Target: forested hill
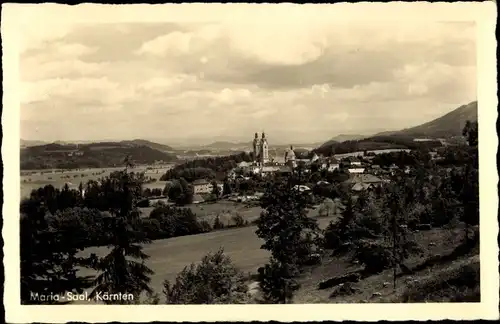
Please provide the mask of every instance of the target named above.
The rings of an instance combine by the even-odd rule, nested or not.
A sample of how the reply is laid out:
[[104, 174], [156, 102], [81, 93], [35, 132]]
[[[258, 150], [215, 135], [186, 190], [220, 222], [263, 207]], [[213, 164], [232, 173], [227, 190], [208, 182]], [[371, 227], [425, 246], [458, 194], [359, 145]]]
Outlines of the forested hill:
[[83, 144], [51, 144], [29, 147], [21, 149], [21, 154], [20, 158], [21, 170], [44, 169], [60, 168], [61, 169], [84, 168], [97, 168], [118, 166], [122, 166], [127, 155], [133, 163], [140, 164], [151, 164], [157, 162], [172, 162], [178, 160], [175, 154], [164, 152], [146, 145], [118, 142], [99, 142], [101, 143]]
[[175, 149], [170, 146], [163, 144], [158, 143], [142, 139], [136, 139], [132, 140], [122, 141], [119, 143], [127, 145], [143, 146], [147, 146], [154, 149], [164, 152], [170, 152], [170, 153], [175, 151]]
[[416, 137], [439, 138], [449, 138], [462, 135], [462, 131], [467, 120], [472, 121], [477, 121], [478, 109], [478, 105], [477, 100], [468, 104], [463, 105], [444, 115], [443, 116], [428, 122], [421, 125], [393, 132], [385, 132], [376, 135], [388, 135], [411, 136]]
[[[348, 153], [357, 151], [391, 149], [405, 148], [410, 149], [425, 147], [430, 148], [443, 145], [438, 139], [443, 138], [450, 142], [460, 142], [456, 139], [462, 136], [462, 131], [467, 120], [472, 121], [477, 121], [477, 101], [459, 107], [441, 117], [424, 124], [415, 127], [392, 132], [385, 132], [359, 140], [350, 140], [341, 142], [333, 140], [327, 141], [315, 150], [316, 153], [327, 155]], [[428, 140], [421, 142], [414, 139], [424, 138]]]

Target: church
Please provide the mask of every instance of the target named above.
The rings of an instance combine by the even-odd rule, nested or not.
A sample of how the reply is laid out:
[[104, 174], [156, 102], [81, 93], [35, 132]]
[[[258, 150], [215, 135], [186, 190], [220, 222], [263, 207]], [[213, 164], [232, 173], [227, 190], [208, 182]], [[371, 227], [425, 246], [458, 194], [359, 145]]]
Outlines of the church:
[[253, 155], [254, 163], [257, 165], [262, 166], [268, 163], [269, 161], [269, 148], [267, 140], [265, 136], [265, 133], [263, 131], [261, 139], [258, 138], [258, 133], [255, 133], [255, 137], [253, 141]]
[[[269, 156], [269, 146], [268, 141], [264, 132], [263, 131], [260, 139], [258, 133], [256, 133], [253, 142], [253, 153], [254, 165], [261, 167], [269, 165], [271, 161], [274, 166], [276, 163]], [[285, 156], [285, 165], [295, 169], [296, 166], [296, 158], [293, 147], [292, 145], [289, 150], [286, 151]]]

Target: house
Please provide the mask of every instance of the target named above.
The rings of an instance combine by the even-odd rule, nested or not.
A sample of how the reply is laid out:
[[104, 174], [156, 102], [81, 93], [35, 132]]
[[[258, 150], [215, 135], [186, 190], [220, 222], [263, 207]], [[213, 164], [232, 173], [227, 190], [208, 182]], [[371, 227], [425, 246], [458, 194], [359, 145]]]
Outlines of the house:
[[349, 168], [347, 173], [354, 174], [364, 173], [365, 169], [366, 168]]
[[361, 161], [355, 160], [356, 161], [351, 161], [351, 166], [360, 166], [362, 165]]
[[251, 164], [251, 163], [243, 161], [239, 163], [238, 162], [238, 167], [241, 168], [245, 168], [250, 166]]
[[352, 174], [350, 178], [344, 182], [352, 185], [351, 189], [355, 191], [360, 191], [370, 189], [384, 182], [385, 181], [371, 174]]
[[303, 185], [296, 185], [292, 188], [295, 190], [301, 191], [300, 192], [308, 191], [312, 190], [307, 186]]
[[283, 174], [288, 174], [292, 173], [292, 168], [289, 166], [282, 166], [282, 168], [281, 166], [277, 172]]
[[192, 184], [193, 186], [193, 190], [195, 195], [205, 193], [211, 193], [213, 190], [213, 184], [208, 181], [204, 179], [197, 179], [199, 180], [195, 180]]
[[265, 167], [262, 167], [261, 172], [264, 176], [265, 175], [271, 174], [276, 172], [281, 168], [278, 166], [264, 166]]
[[338, 163], [332, 163], [334, 164], [329, 164], [328, 167], [328, 172], [332, 172], [339, 169], [340, 168], [340, 164]]
[[370, 183], [355, 183], [352, 187], [351, 189], [354, 191], [363, 191], [369, 189], [370, 189], [374, 186]]

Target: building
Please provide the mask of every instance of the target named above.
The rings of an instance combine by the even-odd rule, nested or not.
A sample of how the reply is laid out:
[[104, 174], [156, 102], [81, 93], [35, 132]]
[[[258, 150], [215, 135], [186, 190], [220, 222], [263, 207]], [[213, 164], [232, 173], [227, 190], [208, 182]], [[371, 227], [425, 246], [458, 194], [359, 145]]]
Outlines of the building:
[[355, 191], [360, 191], [373, 188], [375, 186], [379, 185], [385, 181], [371, 174], [352, 174], [351, 176], [345, 183], [352, 185], [351, 189]]
[[265, 136], [265, 134], [263, 131], [261, 139], [258, 138], [258, 133], [255, 133], [255, 136], [253, 142], [253, 151], [254, 163], [258, 165], [263, 165], [269, 162], [269, 151], [268, 142]]
[[339, 169], [340, 168], [340, 164], [338, 163], [331, 163], [333, 164], [329, 164], [327, 167], [328, 172], [332, 172]]
[[349, 168], [347, 173], [354, 174], [364, 173], [365, 169], [366, 168]]
[[291, 168], [295, 168], [297, 165], [296, 160], [296, 156], [294, 151], [293, 146], [290, 146], [290, 149], [285, 152], [285, 165], [290, 167]]
[[308, 186], [302, 185], [296, 185], [292, 188], [295, 190], [298, 190], [300, 192], [310, 191], [311, 190]]
[[210, 193], [213, 191], [213, 184], [208, 181], [204, 179], [197, 179], [199, 180], [195, 180], [192, 184], [193, 186], [193, 190], [195, 195], [199, 194], [203, 194]]

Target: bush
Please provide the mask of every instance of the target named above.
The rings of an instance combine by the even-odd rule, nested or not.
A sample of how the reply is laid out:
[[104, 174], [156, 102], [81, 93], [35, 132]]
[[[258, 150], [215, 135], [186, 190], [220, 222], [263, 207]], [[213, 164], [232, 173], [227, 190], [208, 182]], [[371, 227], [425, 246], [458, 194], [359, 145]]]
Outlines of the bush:
[[288, 303], [292, 300], [294, 291], [298, 290], [300, 286], [294, 278], [298, 275], [298, 268], [293, 265], [280, 262], [274, 258], [271, 257], [269, 263], [258, 269], [258, 281], [265, 301], [271, 303], [281, 303], [283, 304]]
[[244, 219], [241, 215], [242, 214], [237, 213], [236, 215], [233, 215], [232, 220], [235, 227], [241, 227], [245, 225], [246, 223]]
[[475, 260], [475, 258], [471, 258], [467, 263], [438, 271], [429, 275], [418, 282], [410, 286], [404, 293], [402, 297], [402, 302], [427, 302], [431, 301], [440, 302], [480, 302], [480, 277], [479, 260]]
[[393, 264], [393, 257], [391, 248], [393, 248], [388, 244], [380, 242], [365, 241], [363, 240], [358, 242], [355, 246], [355, 250], [354, 259], [365, 265], [365, 272], [369, 274], [374, 274], [379, 273], [386, 269], [390, 268]]
[[234, 266], [230, 258], [224, 254], [221, 248], [216, 254], [207, 254], [198, 265], [192, 264], [184, 268], [178, 275], [173, 285], [167, 280], [164, 281], [164, 292], [167, 304], [234, 304], [243, 303], [247, 301], [249, 297], [248, 292], [248, 287], [245, 282], [243, 273]]
[[214, 230], [222, 229], [226, 226], [221, 222], [219, 215], [218, 214], [214, 220], [213, 227]]

